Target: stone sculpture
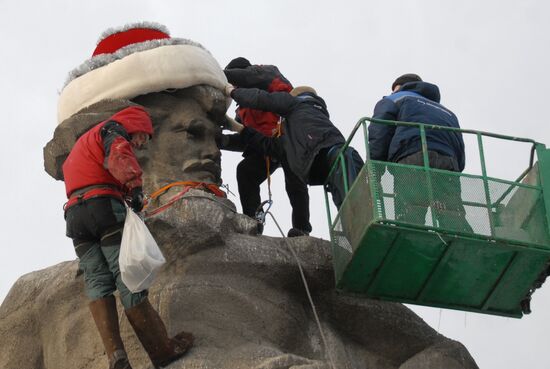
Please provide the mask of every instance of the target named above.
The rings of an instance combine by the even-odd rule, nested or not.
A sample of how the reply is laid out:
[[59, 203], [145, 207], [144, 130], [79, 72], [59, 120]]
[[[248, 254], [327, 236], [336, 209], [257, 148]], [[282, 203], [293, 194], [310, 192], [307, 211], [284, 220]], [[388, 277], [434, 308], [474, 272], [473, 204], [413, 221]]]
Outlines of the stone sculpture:
[[[323, 369], [327, 368], [426, 369], [473, 369], [478, 367], [463, 345], [439, 334], [407, 308], [400, 304], [363, 299], [342, 295], [335, 291], [329, 242], [312, 237], [301, 237], [290, 240], [256, 235], [256, 221], [238, 213], [231, 202], [201, 190], [190, 190], [187, 194], [162, 213], [148, 219], [147, 223], [168, 261], [150, 290], [150, 299], [164, 320], [171, 334], [184, 326], [196, 335], [195, 347], [181, 360], [171, 365], [172, 369], [210, 368], [223, 369]], [[133, 104], [143, 105], [155, 121], [155, 138], [140, 158], [144, 171], [145, 190], [149, 192], [174, 181], [202, 181], [221, 184], [221, 156], [216, 144], [220, 120], [227, 108], [227, 103], [219, 88], [205, 83], [174, 90], [154, 92], [135, 97], [101, 100], [78, 111], [59, 125], [53, 138], [44, 150], [46, 171], [58, 180], [62, 177], [59, 168], [65, 152], [79, 135], [92, 125], [111, 115], [114, 110]], [[107, 366], [101, 342], [87, 308], [82, 279], [77, 272], [78, 261], [69, 261], [20, 277], [0, 307], [0, 367], [8, 369], [101, 369]], [[132, 365], [137, 369], [147, 369], [150, 364], [125, 318], [121, 315], [121, 330]], [[288, 247], [294, 249], [304, 269], [327, 341], [327, 348], [323, 344], [297, 268], [297, 262]], [[179, 188], [175, 188], [158, 202], [164, 203]]]

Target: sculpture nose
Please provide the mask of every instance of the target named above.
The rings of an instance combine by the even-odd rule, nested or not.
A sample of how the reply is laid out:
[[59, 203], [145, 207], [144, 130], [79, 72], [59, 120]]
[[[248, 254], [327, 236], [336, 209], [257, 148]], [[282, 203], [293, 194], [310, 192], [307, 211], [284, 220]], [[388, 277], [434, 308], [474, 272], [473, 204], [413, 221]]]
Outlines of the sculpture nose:
[[221, 152], [216, 143], [215, 140], [211, 140], [205, 147], [202, 153], [202, 158], [205, 159], [209, 159], [217, 163], [221, 162]]

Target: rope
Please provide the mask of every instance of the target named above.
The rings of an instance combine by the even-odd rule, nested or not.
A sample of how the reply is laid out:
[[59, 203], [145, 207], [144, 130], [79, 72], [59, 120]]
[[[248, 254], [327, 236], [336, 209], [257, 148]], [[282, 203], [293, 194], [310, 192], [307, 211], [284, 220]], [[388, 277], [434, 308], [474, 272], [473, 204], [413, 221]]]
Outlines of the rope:
[[185, 197], [186, 199], [193, 198], [202, 198], [207, 199], [214, 202], [223, 207], [227, 209], [236, 214], [237, 214], [237, 211], [231, 207], [217, 199], [218, 198], [214, 198], [204, 195], [192, 194], [194, 195], [189, 195]]
[[153, 192], [150, 196], [151, 199], [155, 199], [165, 193], [166, 191], [175, 186], [184, 186], [192, 188], [203, 188], [209, 190], [217, 196], [222, 197], [226, 197], [225, 193], [221, 190], [220, 190], [218, 186], [214, 184], [194, 181], [176, 181], [164, 186], [157, 190]]
[[331, 368], [336, 369], [332, 355], [328, 348], [328, 344], [318, 315], [316, 307], [313, 301], [305, 275], [299, 259], [284, 233], [272, 213], [270, 211], [266, 212], [271, 216], [278, 229], [282, 236], [288, 248], [291, 252], [293, 256], [296, 261], [305, 290], [317, 324], [323, 343], [325, 349], [325, 353], [327, 354]]
[[159, 197], [165, 193], [171, 188], [177, 186], [183, 186], [183, 190], [176, 194], [176, 195], [169, 199], [167, 203], [160, 206], [156, 208], [151, 210], [147, 210], [149, 203], [145, 205], [143, 212], [145, 218], [148, 218], [158, 214], [166, 210], [170, 207], [177, 201], [183, 197], [189, 190], [193, 188], [202, 189], [208, 190], [218, 197], [226, 198], [226, 194], [215, 185], [210, 183], [197, 182], [193, 181], [177, 181], [179, 182], [174, 182], [162, 187], [151, 194], [147, 199], [153, 200]]
[[[261, 202], [261, 203], [256, 210], [255, 215], [255, 219], [263, 225], [265, 225], [266, 215], [269, 211], [273, 203], [272, 197], [271, 184], [271, 175], [270, 170], [271, 156], [265, 156], [266, 166], [266, 175], [268, 187], [268, 200]], [[272, 137], [279, 138], [282, 134], [282, 119], [283, 119], [280, 115], [277, 126], [272, 133]], [[269, 206], [264, 211], [264, 206], [267, 204]]]
[[266, 161], [267, 178], [268, 190], [268, 197], [271, 202], [272, 199], [271, 184], [270, 165], [271, 158], [268, 156], [265, 157]]

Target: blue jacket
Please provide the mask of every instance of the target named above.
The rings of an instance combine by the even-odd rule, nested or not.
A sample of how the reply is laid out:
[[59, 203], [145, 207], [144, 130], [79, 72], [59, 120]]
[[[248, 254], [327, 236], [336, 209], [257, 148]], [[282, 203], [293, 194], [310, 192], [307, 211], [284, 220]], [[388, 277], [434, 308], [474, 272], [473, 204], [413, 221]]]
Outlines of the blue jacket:
[[[429, 124], [460, 128], [456, 115], [439, 103], [440, 99], [439, 89], [436, 85], [425, 82], [410, 82], [404, 84], [400, 90], [380, 100], [375, 107], [373, 118], [385, 120], [412, 122]], [[420, 130], [415, 127], [393, 126], [371, 123], [369, 127], [369, 142], [371, 159], [376, 160], [396, 162], [405, 157], [421, 150]], [[464, 168], [465, 162], [464, 142], [461, 133], [427, 129], [426, 134], [428, 149], [453, 157], [457, 160], [461, 172]]]

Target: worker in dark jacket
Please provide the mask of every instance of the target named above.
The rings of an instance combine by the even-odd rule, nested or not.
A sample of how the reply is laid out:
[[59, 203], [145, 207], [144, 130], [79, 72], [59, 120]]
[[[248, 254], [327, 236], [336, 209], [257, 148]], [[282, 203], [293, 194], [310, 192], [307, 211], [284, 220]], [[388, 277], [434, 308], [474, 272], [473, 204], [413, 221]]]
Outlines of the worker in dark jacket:
[[[265, 155], [249, 147], [243, 143], [239, 135], [225, 135], [222, 139], [221, 148], [236, 151], [243, 151], [243, 159], [237, 166], [237, 180], [240, 200], [244, 214], [254, 218], [261, 203], [260, 186], [266, 179], [270, 175], [281, 165], [281, 159], [274, 154]], [[291, 84], [274, 65], [252, 65], [246, 58], [240, 57], [231, 61], [226, 67], [224, 72], [229, 82], [235, 86], [247, 88], [256, 88], [270, 92], [282, 91], [289, 92], [292, 88]], [[309, 221], [309, 197], [307, 187], [287, 166], [283, 166], [285, 177], [285, 188], [292, 207], [292, 225], [295, 230], [290, 234], [308, 234], [311, 230], [311, 225]], [[252, 128], [267, 137], [275, 137], [280, 136], [280, 116], [274, 112], [256, 109], [239, 105], [236, 111], [236, 119], [245, 126]], [[259, 234], [263, 228], [263, 223], [258, 223]]]
[[[282, 74], [276, 66], [272, 65], [252, 65], [246, 58], [240, 57], [231, 61], [226, 67], [224, 71], [229, 83], [234, 86], [246, 88], [256, 88], [270, 92], [282, 91], [289, 92], [292, 90], [292, 85]], [[237, 120], [246, 126], [253, 128], [266, 136], [271, 137], [279, 134], [278, 129], [279, 115], [273, 112], [259, 110], [246, 107], [238, 106], [236, 112]]]
[[[454, 113], [440, 103], [440, 92], [436, 85], [425, 82], [416, 74], [405, 74], [396, 79], [392, 85], [392, 94], [381, 99], [375, 106], [373, 118], [377, 119], [421, 123], [456, 128], [460, 128], [458, 120]], [[369, 128], [370, 159], [419, 166], [424, 166], [419, 127], [396, 126], [371, 123]], [[397, 219], [424, 224], [428, 206], [425, 174], [418, 171], [402, 171], [390, 165], [389, 170], [393, 173], [396, 198], [395, 210]], [[465, 218], [465, 211], [460, 194], [460, 181], [458, 176], [448, 175], [440, 177], [442, 181], [432, 180], [434, 188], [434, 202], [432, 206], [441, 227], [468, 232], [472, 230]], [[457, 172], [461, 172], [465, 166], [465, 154], [462, 133], [442, 130], [426, 129], [428, 156], [430, 167]], [[413, 183], [421, 185], [425, 188], [421, 191], [410, 188]]]
[[[229, 86], [226, 91], [240, 106], [275, 112], [284, 118], [282, 125], [283, 135], [278, 138], [267, 138], [249, 127], [244, 127], [232, 122], [232, 129], [239, 132], [244, 142], [267, 155], [274, 153], [283, 160], [282, 165], [288, 167], [304, 184], [315, 185], [322, 185], [328, 180], [328, 185], [333, 197], [335, 205], [339, 208], [345, 196], [342, 173], [334, 175], [328, 178], [329, 171], [336, 159], [341, 148], [345, 143], [345, 139], [341, 133], [330, 120], [328, 111], [324, 101], [313, 88], [306, 86], [296, 87], [290, 93], [282, 92], [269, 93], [258, 89], [233, 88]], [[364, 162], [352, 147], [346, 151], [348, 184], [352, 184]]]
[[118, 260], [123, 227], [126, 215], [125, 199], [136, 213], [143, 209], [142, 172], [133, 150], [144, 147], [153, 133], [152, 123], [148, 114], [140, 107], [133, 106], [120, 111], [107, 120], [95, 126], [78, 139], [63, 165], [63, 172], [68, 200], [65, 206], [65, 217], [67, 224], [67, 236], [72, 238], [76, 253], [80, 260], [79, 266], [84, 273], [86, 292], [91, 301], [89, 307], [103, 342], [111, 368], [122, 369], [131, 369], [119, 331], [118, 316], [114, 294], [117, 289], [129, 321], [156, 367], [164, 366], [182, 356], [192, 345], [193, 338], [190, 333], [182, 332], [173, 338], [168, 337], [164, 323], [147, 299], [147, 290], [132, 294], [121, 279]]

